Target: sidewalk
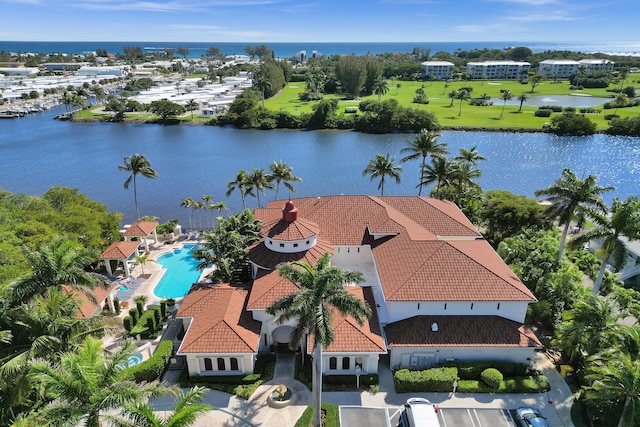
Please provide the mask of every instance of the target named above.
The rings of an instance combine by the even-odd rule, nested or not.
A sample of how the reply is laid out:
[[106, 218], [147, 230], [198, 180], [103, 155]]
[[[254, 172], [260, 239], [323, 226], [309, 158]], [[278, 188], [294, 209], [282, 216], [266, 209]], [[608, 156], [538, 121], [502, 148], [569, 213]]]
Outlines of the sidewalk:
[[[390, 369], [384, 362], [379, 364], [380, 392], [373, 394], [366, 392], [323, 392], [323, 402], [341, 405], [353, 405], [367, 407], [401, 407], [409, 397], [424, 397], [444, 408], [493, 408], [514, 409], [521, 406], [531, 406], [539, 409], [548, 420], [550, 425], [556, 427], [573, 427], [570, 414], [573, 398], [571, 391], [553, 365], [544, 354], [538, 353], [533, 365], [542, 371], [548, 378], [551, 388], [550, 392], [539, 394], [497, 394], [475, 393], [396, 393]], [[210, 391], [204, 401], [215, 408], [199, 418], [193, 426], [212, 427], [249, 427], [253, 426], [268, 427], [292, 427], [311, 402], [311, 392], [302, 384], [293, 379], [293, 355], [279, 355], [274, 379], [259, 387], [248, 401], [219, 391]], [[267, 403], [267, 396], [277, 384], [284, 384], [295, 392], [292, 404], [283, 409], [270, 408]], [[154, 406], [158, 411], [169, 410], [169, 402], [154, 401]]]

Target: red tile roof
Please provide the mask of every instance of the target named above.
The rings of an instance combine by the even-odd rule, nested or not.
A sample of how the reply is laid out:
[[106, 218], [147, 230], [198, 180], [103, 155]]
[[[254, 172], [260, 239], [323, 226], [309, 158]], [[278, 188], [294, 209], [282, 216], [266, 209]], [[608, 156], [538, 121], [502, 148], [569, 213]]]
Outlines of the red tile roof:
[[[83, 318], [88, 317], [94, 314], [99, 306], [103, 305], [107, 297], [116, 286], [120, 286], [118, 282], [112, 284], [105, 289], [97, 286], [92, 290], [96, 301], [96, 303], [92, 302], [84, 293], [76, 291], [74, 294], [76, 299], [82, 302], [77, 318]], [[72, 292], [72, 287], [63, 284], [63, 289], [67, 292]]]
[[[454, 203], [430, 198], [410, 196], [389, 197], [357, 196], [330, 196], [326, 197], [295, 199], [299, 219], [304, 218], [319, 225], [318, 238], [330, 245], [371, 245], [386, 301], [535, 301], [534, 297], [502, 260]], [[256, 218], [264, 222], [281, 217], [284, 201], [271, 201], [266, 209], [256, 209]], [[250, 260], [258, 259], [257, 255], [250, 254]], [[260, 253], [262, 259], [268, 256], [264, 253]], [[271, 304], [265, 300], [266, 307]]]
[[260, 334], [261, 322], [253, 320], [252, 315], [246, 308], [246, 303], [249, 292], [247, 288], [225, 284], [203, 285], [193, 288], [183, 301], [176, 315], [178, 317], [192, 317], [193, 319], [178, 351], [179, 354], [192, 353], [257, 353]]
[[[371, 287], [349, 286], [344, 287], [351, 293], [367, 303], [370, 307], [372, 311], [372, 315], [361, 327], [352, 316], [344, 316], [336, 309], [332, 309], [333, 315], [333, 325], [335, 336], [333, 343], [328, 348], [323, 348], [323, 352], [373, 352], [386, 353], [386, 347], [381, 332], [377, 315], [376, 305]], [[313, 351], [313, 335], [309, 341], [308, 352]]]
[[248, 258], [254, 263], [264, 269], [270, 270], [274, 270], [278, 264], [299, 261], [312, 265], [322, 256], [327, 252], [332, 255], [334, 251], [333, 246], [326, 242], [320, 241], [316, 241], [316, 245], [307, 251], [291, 253], [283, 253], [275, 252], [266, 247], [263, 239], [250, 247], [248, 254]]
[[289, 241], [306, 239], [317, 235], [319, 229], [318, 225], [310, 221], [303, 219], [298, 219], [292, 222], [285, 221], [284, 219], [279, 219], [264, 224], [260, 232], [261, 235], [269, 237], [275, 240]]
[[[385, 327], [385, 331], [389, 348], [398, 347], [510, 347], [539, 348], [543, 347], [536, 335], [526, 325], [497, 316], [469, 316], [458, 315], [454, 316], [417, 316], [389, 324]], [[432, 323], [437, 323], [437, 331], [432, 331]]]
[[112, 243], [100, 256], [99, 259], [110, 259], [125, 260], [129, 258], [137, 249], [141, 242], [139, 241], [120, 241]]
[[143, 237], [147, 236], [152, 233], [155, 228], [159, 223], [155, 221], [139, 221], [134, 223], [128, 228], [127, 228], [123, 234], [123, 236], [132, 237]]
[[[530, 328], [520, 323], [497, 316], [417, 316], [389, 324], [385, 328], [389, 348], [398, 347], [519, 347], [542, 348], [542, 344]], [[435, 333], [431, 328], [432, 323], [437, 323], [438, 329]]]

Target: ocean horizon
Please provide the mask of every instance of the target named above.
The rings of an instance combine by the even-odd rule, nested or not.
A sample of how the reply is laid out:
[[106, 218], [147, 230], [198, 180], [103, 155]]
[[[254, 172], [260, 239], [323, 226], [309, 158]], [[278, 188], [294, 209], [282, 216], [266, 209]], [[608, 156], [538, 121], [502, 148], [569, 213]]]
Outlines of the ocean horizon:
[[411, 53], [414, 48], [430, 49], [431, 54], [442, 52], [454, 53], [459, 49], [466, 51], [488, 49], [502, 50], [510, 47], [523, 46], [530, 48], [534, 53], [549, 51], [570, 51], [588, 54], [595, 53], [626, 56], [640, 56], [640, 42], [555, 41], [479, 41], [457, 42], [302, 42], [176, 42], [129, 41], [0, 41], [0, 51], [36, 53], [46, 53], [85, 54], [101, 49], [113, 54], [122, 53], [125, 46], [140, 46], [146, 52], [185, 47], [189, 49], [188, 58], [199, 58], [212, 46], [218, 47], [223, 54], [244, 54], [246, 46], [265, 45], [273, 50], [276, 57], [287, 58], [304, 49], [309, 56], [314, 51], [327, 56], [343, 54], [352, 54], [356, 55], [390, 53]]

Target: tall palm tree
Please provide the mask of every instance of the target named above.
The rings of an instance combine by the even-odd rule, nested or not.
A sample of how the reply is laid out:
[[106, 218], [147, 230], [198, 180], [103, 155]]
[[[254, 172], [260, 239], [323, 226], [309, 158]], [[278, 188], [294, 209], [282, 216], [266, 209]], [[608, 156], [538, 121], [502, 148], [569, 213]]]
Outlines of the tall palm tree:
[[268, 78], [262, 76], [258, 76], [256, 80], [254, 80], [253, 84], [261, 93], [262, 99], [262, 103], [263, 107], [265, 103], [265, 92], [271, 90], [272, 86], [272, 85], [271, 81], [267, 79]]
[[512, 99], [514, 97], [513, 96], [510, 90], [508, 90], [504, 89], [506, 90], [501, 90], [501, 97], [503, 100], [503, 107], [501, 111], [500, 118], [502, 118], [506, 104], [507, 101]]
[[428, 185], [436, 182], [435, 195], [436, 198], [440, 198], [440, 189], [442, 185], [448, 185], [451, 183], [454, 164], [444, 157], [436, 156], [431, 158], [431, 164], [425, 166], [422, 173], [423, 177], [422, 185]]
[[191, 112], [191, 117], [193, 120], [194, 114], [193, 116], [193, 111], [198, 109], [198, 103], [193, 99], [192, 99], [188, 101], [185, 106], [186, 110]]
[[375, 80], [373, 84], [373, 93], [377, 95], [378, 97], [378, 102], [382, 101], [381, 100], [381, 96], [385, 95], [388, 91], [389, 89], [387, 80], [382, 76], [378, 76]]
[[571, 243], [578, 247], [593, 240], [602, 241], [601, 247], [596, 253], [602, 261], [602, 264], [593, 287], [594, 295], [599, 293], [608, 259], [613, 257], [613, 265], [617, 269], [623, 266], [626, 256], [626, 247], [620, 237], [624, 236], [631, 241], [640, 239], [640, 196], [630, 196], [623, 201], [619, 201], [617, 197], [612, 202], [610, 212], [591, 209], [586, 210], [586, 215], [594, 222], [594, 227], [587, 230], [574, 238]]
[[226, 204], [222, 201], [218, 202], [213, 202], [213, 199], [211, 195], [205, 195], [201, 196], [204, 203], [204, 209], [212, 212], [211, 221], [211, 228], [214, 228], [214, 224], [213, 211], [221, 212], [223, 210], [227, 208]]
[[134, 405], [126, 407], [122, 412], [121, 416], [108, 417], [108, 421], [116, 427], [188, 427], [193, 425], [199, 415], [211, 410], [211, 405], [201, 403], [209, 389], [197, 386], [190, 390], [182, 393], [177, 397], [175, 408], [170, 415], [164, 417], [160, 416], [157, 409], [147, 402], [140, 402]]
[[155, 179], [159, 177], [158, 173], [152, 168], [149, 160], [142, 154], [136, 154], [124, 158], [124, 164], [118, 166], [118, 170], [130, 172], [129, 176], [124, 183], [124, 188], [127, 189], [133, 180], [134, 194], [134, 199], [136, 210], [136, 214], [138, 219], [140, 218], [140, 214], [138, 206], [137, 195], [137, 187], [136, 178], [138, 174], [146, 178]]
[[95, 261], [95, 256], [88, 250], [84, 248], [79, 244], [61, 237], [56, 237], [48, 245], [42, 245], [37, 252], [25, 247], [25, 255], [31, 267], [31, 273], [18, 278], [10, 284], [8, 289], [10, 305], [17, 305], [28, 300], [34, 296], [43, 293], [48, 289], [53, 287], [60, 288], [64, 285], [68, 286], [75, 291], [82, 293], [95, 302], [93, 290], [96, 285], [105, 288], [109, 285], [109, 281], [102, 275], [86, 271], [86, 267]]
[[321, 427], [320, 415], [322, 384], [322, 347], [327, 347], [334, 341], [333, 318], [332, 308], [338, 310], [342, 315], [351, 316], [361, 325], [372, 315], [370, 307], [345, 289], [346, 284], [364, 283], [365, 279], [362, 273], [345, 271], [330, 265], [330, 255], [326, 253], [312, 266], [301, 261], [282, 265], [278, 268], [280, 276], [284, 277], [290, 281], [298, 288], [298, 292], [279, 299], [267, 308], [267, 313], [276, 317], [278, 324], [291, 320], [296, 321], [291, 337], [290, 346], [305, 345], [304, 336], [313, 337], [313, 355], [314, 373], [312, 381], [313, 406], [314, 404], [313, 423], [314, 427]]
[[467, 163], [473, 166], [477, 166], [479, 161], [486, 160], [483, 156], [479, 154], [477, 150], [477, 146], [473, 146], [471, 149], [459, 148], [459, 155], [454, 158], [454, 160], [463, 163]]
[[421, 157], [420, 176], [420, 180], [418, 186], [419, 191], [418, 196], [421, 196], [423, 182], [425, 181], [424, 176], [426, 160], [427, 156], [445, 156], [448, 152], [446, 142], [441, 143], [437, 140], [442, 136], [439, 132], [435, 130], [422, 129], [419, 136], [408, 142], [408, 146], [401, 149], [401, 153], [410, 153], [401, 159], [401, 163]]
[[618, 427], [633, 426], [640, 415], [640, 351], [640, 329], [636, 327], [623, 327], [621, 335], [624, 341], [604, 350], [591, 358], [585, 378], [593, 382], [586, 390], [586, 399], [593, 400], [601, 404], [610, 404], [610, 402], [624, 402], [618, 423]]
[[457, 197], [461, 197], [461, 195], [471, 188], [480, 189], [479, 185], [475, 180], [481, 176], [481, 171], [473, 167], [471, 163], [463, 162], [454, 162], [451, 167], [451, 177], [450, 182], [454, 184], [457, 192]]
[[261, 207], [260, 198], [260, 193], [264, 194], [266, 189], [272, 189], [276, 186], [272, 183], [272, 179], [269, 174], [265, 173], [264, 169], [260, 168], [254, 168], [248, 177], [248, 184], [252, 190], [255, 189], [259, 208]]
[[142, 274], [145, 275], [144, 269], [144, 265], [148, 262], [156, 262], [156, 260], [148, 257], [151, 255], [147, 253], [145, 253], [141, 255], [136, 254], [134, 264], [139, 265], [141, 266]]
[[245, 170], [240, 170], [237, 174], [235, 180], [227, 182], [227, 189], [226, 196], [229, 197], [231, 193], [237, 189], [241, 196], [243, 207], [243, 209], [246, 209], [245, 201], [245, 197], [248, 195], [254, 196], [252, 187], [249, 183], [249, 175]]
[[281, 161], [274, 161], [270, 166], [270, 175], [272, 180], [276, 182], [276, 189], [275, 200], [278, 200], [278, 195], [280, 183], [284, 183], [285, 187], [290, 191], [295, 194], [296, 188], [291, 184], [294, 182], [300, 182], [301, 178], [292, 174], [292, 168], [285, 163]]
[[381, 196], [384, 196], [384, 187], [385, 179], [388, 175], [391, 178], [395, 179], [396, 183], [400, 183], [400, 174], [402, 171], [402, 167], [395, 165], [395, 158], [390, 157], [388, 153], [386, 155], [376, 154], [376, 158], [370, 161], [368, 165], [363, 172], [363, 176], [368, 174], [372, 175], [370, 179], [372, 181], [376, 178], [381, 178], [378, 187], [381, 191]]
[[465, 89], [462, 89], [455, 91], [455, 95], [454, 98], [459, 101], [459, 111], [458, 116], [462, 115], [461, 114], [461, 110], [462, 102], [465, 100], [469, 100], [470, 96], [469, 92]]
[[63, 425], [77, 425], [82, 422], [89, 427], [99, 427], [105, 412], [123, 409], [126, 405], [130, 405], [165, 394], [176, 393], [177, 389], [163, 387], [156, 381], [141, 385], [124, 378], [122, 366], [127, 366], [129, 358], [136, 349], [134, 342], [128, 342], [120, 349], [112, 353], [102, 349], [100, 340], [88, 337], [77, 351], [63, 353], [58, 364], [45, 360], [39, 360], [31, 363], [29, 375], [51, 400], [30, 416], [35, 420], [42, 420], [46, 424], [54, 421]]
[[186, 197], [188, 198], [183, 198], [181, 201], [180, 206], [185, 208], [188, 209], [189, 227], [190, 225], [189, 229], [192, 230], [193, 229], [192, 214], [192, 210], [194, 210], [194, 199], [191, 197]]
[[615, 107], [614, 114], [618, 114], [617, 113], [618, 108], [622, 107], [623, 108], [629, 105], [630, 101], [628, 95], [625, 93], [618, 93], [615, 97], [612, 103]]
[[526, 94], [522, 93], [518, 98], [519, 103], [520, 101], [518, 113], [520, 113], [522, 109], [523, 105], [529, 98]]
[[606, 211], [606, 205], [600, 195], [615, 188], [611, 187], [603, 187], [596, 185], [597, 177], [592, 174], [583, 179], [579, 179], [570, 169], [566, 168], [562, 171], [562, 176], [558, 179], [550, 186], [544, 189], [538, 190], [534, 193], [536, 197], [543, 196], [551, 196], [544, 200], [550, 203], [545, 210], [545, 215], [550, 218], [558, 218], [559, 225], [564, 225], [558, 253], [558, 262], [562, 257], [570, 224], [577, 209], [581, 210], [585, 208], [602, 212]]

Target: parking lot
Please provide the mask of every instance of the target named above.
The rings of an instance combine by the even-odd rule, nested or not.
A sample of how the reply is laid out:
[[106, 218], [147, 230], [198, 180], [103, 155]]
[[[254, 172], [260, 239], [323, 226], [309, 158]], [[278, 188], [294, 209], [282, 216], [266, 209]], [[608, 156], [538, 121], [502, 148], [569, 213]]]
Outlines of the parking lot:
[[[454, 408], [441, 408], [438, 413], [440, 423], [441, 427], [513, 427], [516, 425], [509, 410], [499, 409], [476, 409]], [[397, 427], [401, 426], [400, 415], [404, 407], [390, 407], [378, 408], [354, 406], [340, 406], [339, 410], [340, 414], [340, 422], [342, 427]]]

